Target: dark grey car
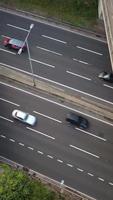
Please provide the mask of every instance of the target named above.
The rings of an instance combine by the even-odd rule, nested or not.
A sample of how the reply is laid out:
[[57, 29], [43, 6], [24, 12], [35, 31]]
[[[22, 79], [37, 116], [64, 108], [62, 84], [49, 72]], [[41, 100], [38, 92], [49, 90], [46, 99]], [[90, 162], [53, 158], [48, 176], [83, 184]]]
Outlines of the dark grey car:
[[82, 129], [87, 129], [89, 127], [89, 123], [88, 120], [83, 117], [71, 112], [72, 113], [67, 114], [66, 119], [66, 121], [73, 125], [74, 126], [78, 127]]

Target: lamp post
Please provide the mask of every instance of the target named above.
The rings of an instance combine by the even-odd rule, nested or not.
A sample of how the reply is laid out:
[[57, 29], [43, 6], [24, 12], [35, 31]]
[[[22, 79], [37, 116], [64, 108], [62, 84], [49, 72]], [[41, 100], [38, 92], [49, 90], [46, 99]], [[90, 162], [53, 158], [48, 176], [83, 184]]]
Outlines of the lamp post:
[[27, 45], [28, 55], [30, 66], [33, 80], [33, 86], [36, 86], [35, 81], [33, 70], [31, 59], [29, 47], [28, 42], [28, 38], [32, 29], [34, 26], [34, 24], [31, 24], [25, 39], [21, 48], [19, 49], [18, 54], [20, 55], [22, 52], [23, 48], [25, 44]]

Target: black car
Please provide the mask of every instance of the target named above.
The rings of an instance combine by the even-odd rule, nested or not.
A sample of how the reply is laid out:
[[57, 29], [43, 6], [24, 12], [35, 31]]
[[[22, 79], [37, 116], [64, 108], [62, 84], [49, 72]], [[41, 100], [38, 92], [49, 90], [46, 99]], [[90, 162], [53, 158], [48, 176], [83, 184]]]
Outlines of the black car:
[[68, 115], [67, 113], [66, 120], [66, 121], [73, 125], [82, 129], [87, 129], [89, 125], [88, 120], [83, 117], [78, 115], [74, 113], [69, 113]]
[[103, 80], [108, 82], [113, 83], [113, 73], [107, 72], [103, 71], [105, 72], [101, 72], [98, 76], [100, 79], [104, 79]]

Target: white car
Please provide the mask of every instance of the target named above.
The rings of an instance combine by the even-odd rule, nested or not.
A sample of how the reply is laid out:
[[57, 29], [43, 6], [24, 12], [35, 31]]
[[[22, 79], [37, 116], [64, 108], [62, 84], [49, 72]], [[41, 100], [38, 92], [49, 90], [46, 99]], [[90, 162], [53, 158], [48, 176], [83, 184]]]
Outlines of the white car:
[[14, 110], [12, 113], [12, 117], [18, 120], [31, 126], [34, 126], [36, 122], [37, 121], [35, 116], [33, 116], [28, 113], [24, 112], [20, 110]]

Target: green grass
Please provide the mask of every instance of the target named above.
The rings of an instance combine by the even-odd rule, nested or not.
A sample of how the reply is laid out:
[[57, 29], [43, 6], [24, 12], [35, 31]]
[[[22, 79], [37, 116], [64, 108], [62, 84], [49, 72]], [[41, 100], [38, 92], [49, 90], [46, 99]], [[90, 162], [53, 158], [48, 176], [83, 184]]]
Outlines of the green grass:
[[87, 27], [85, 28], [91, 27], [96, 24], [98, 7], [98, 0], [0, 0], [0, 5], [5, 5], [10, 7], [24, 10], [29, 11], [48, 17], [58, 20], [62, 22], [65, 22], [75, 26], [82, 26]]

